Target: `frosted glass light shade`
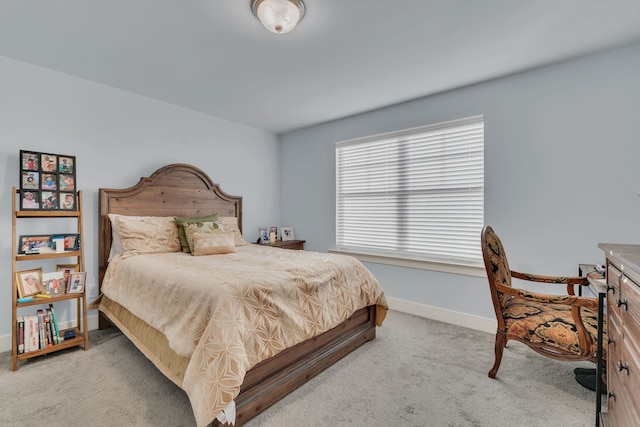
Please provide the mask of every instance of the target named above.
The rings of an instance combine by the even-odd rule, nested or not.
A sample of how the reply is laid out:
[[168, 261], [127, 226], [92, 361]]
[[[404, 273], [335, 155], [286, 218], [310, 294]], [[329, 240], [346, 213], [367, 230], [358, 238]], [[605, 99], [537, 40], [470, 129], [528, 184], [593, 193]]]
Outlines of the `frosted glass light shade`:
[[252, 0], [251, 4], [252, 12], [261, 22], [266, 29], [277, 34], [284, 34], [289, 32], [294, 29], [297, 24], [302, 18], [305, 12], [305, 7], [301, 0]]

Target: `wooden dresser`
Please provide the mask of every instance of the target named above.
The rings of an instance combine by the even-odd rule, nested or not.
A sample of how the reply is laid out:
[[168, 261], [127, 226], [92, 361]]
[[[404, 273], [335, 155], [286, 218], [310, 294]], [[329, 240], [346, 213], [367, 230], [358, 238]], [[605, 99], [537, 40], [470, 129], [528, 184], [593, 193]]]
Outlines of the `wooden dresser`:
[[640, 426], [640, 245], [606, 244], [598, 244], [606, 256], [607, 285], [606, 304], [607, 326], [607, 404], [601, 413], [600, 425], [621, 427], [630, 426]]

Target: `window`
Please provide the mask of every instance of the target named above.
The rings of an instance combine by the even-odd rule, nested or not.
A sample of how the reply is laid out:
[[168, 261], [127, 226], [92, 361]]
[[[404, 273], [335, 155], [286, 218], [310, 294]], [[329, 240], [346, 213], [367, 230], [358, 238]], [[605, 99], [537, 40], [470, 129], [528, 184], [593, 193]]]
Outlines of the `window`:
[[336, 143], [336, 250], [341, 251], [473, 266], [482, 264], [480, 236], [484, 220], [484, 119], [482, 115], [464, 119]]

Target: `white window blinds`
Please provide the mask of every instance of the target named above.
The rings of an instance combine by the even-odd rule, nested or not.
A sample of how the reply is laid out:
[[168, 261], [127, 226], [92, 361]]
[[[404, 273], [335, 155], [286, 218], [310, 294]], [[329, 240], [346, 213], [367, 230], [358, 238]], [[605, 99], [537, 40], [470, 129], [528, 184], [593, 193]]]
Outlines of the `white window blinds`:
[[336, 245], [339, 250], [413, 259], [421, 259], [438, 262], [474, 265], [482, 264], [480, 235], [484, 220], [484, 120], [482, 115], [469, 118], [380, 135], [336, 143]]

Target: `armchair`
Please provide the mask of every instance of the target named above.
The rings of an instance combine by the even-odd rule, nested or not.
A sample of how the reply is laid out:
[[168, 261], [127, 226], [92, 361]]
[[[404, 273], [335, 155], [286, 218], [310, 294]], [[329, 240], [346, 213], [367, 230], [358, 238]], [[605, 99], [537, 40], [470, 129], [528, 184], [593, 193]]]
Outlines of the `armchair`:
[[[484, 262], [497, 320], [497, 329], [495, 341], [495, 363], [487, 376], [495, 378], [501, 362], [504, 348], [509, 340], [515, 340], [523, 343], [540, 354], [554, 359], [573, 361], [586, 360], [597, 362], [597, 315], [598, 299], [575, 296], [574, 285], [587, 286], [589, 281], [583, 277], [555, 277], [521, 273], [510, 270], [501, 241], [490, 226], [485, 226], [482, 231], [481, 242]], [[528, 281], [566, 285], [566, 295], [550, 295], [531, 292], [512, 287], [513, 278]]]

